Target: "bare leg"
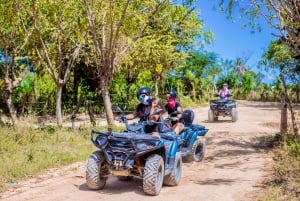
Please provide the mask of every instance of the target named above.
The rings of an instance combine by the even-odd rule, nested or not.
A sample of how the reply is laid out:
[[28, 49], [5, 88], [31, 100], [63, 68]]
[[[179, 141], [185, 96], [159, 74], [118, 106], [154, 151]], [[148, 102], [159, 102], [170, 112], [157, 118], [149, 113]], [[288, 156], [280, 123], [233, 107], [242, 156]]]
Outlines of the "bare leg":
[[152, 132], [151, 134], [154, 136], [158, 137], [160, 139], [161, 138], [159, 133], [157, 132]]
[[175, 124], [172, 129], [177, 133], [175, 134], [179, 134], [178, 135], [182, 132], [184, 128], [184, 124], [183, 124], [179, 122]]

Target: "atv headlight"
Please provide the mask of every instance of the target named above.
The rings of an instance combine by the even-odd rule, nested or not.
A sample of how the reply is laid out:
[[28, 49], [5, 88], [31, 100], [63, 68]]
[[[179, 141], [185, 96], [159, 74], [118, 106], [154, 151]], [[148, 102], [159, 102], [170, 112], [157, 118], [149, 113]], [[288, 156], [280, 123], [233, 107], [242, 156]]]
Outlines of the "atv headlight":
[[98, 146], [103, 147], [105, 147], [106, 146], [108, 142], [108, 138], [104, 136], [97, 136], [96, 141], [98, 145]]

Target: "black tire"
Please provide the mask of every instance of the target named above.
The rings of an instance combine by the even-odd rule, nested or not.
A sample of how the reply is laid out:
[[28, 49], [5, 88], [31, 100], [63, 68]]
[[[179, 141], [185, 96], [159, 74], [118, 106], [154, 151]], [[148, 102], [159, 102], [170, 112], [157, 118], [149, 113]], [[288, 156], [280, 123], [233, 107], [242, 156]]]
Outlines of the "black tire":
[[208, 118], [209, 122], [214, 122], [214, 114], [213, 110], [209, 109], [208, 114]]
[[177, 153], [175, 159], [175, 166], [171, 174], [165, 176], [163, 181], [164, 185], [171, 186], [177, 186], [179, 183], [181, 178], [182, 172], [182, 159], [181, 154]]
[[88, 160], [87, 164], [86, 173], [86, 182], [88, 187], [92, 190], [99, 190], [104, 188], [106, 184], [107, 177], [103, 178], [102, 176], [101, 178], [101, 170], [105, 164], [105, 161], [103, 157], [102, 156], [101, 151], [96, 151], [94, 152], [93, 152]]
[[133, 180], [133, 176], [118, 176], [117, 178], [121, 181], [129, 181]]
[[198, 162], [202, 161], [205, 155], [206, 149], [206, 140], [203, 138], [199, 138], [193, 143], [191, 151], [185, 158], [185, 159], [187, 162], [191, 162], [193, 161]]
[[146, 194], [151, 195], [158, 195], [160, 192], [162, 187], [164, 175], [164, 161], [162, 157], [160, 155], [154, 154], [155, 155], [151, 155], [147, 158], [146, 163], [144, 168], [143, 183], [143, 189]]
[[232, 122], [236, 122], [238, 118], [238, 113], [236, 109], [237, 108], [232, 108], [231, 112]]

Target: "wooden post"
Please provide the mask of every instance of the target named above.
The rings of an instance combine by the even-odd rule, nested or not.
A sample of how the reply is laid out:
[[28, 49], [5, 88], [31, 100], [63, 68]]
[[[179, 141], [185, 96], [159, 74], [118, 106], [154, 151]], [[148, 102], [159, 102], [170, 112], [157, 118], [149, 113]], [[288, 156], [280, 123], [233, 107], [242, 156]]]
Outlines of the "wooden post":
[[86, 106], [87, 104], [88, 115], [89, 113], [90, 120], [93, 126], [97, 125], [96, 124], [93, 112], [91, 106], [91, 102], [92, 101], [88, 100]]
[[284, 93], [282, 93], [281, 96], [281, 117], [280, 130], [281, 138], [284, 139], [284, 137], [287, 132], [288, 125], [287, 122], [288, 124], [287, 117], [287, 108], [286, 97]]

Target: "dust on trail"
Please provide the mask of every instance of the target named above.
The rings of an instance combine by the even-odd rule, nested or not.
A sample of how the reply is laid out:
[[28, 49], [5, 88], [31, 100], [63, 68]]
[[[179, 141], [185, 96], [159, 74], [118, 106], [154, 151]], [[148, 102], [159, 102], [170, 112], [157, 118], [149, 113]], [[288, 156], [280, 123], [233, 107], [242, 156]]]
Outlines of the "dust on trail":
[[207, 152], [204, 161], [199, 163], [184, 163], [181, 181], [177, 187], [171, 187], [163, 186], [161, 193], [157, 196], [149, 196], [145, 195], [142, 189], [142, 180], [137, 178], [130, 182], [119, 181], [114, 177], [109, 178], [104, 189], [99, 191], [95, 191], [89, 190], [85, 182], [85, 171], [86, 161], [78, 162], [68, 166], [57, 169], [52, 169], [43, 174], [24, 181], [20, 181], [10, 187], [9, 191], [0, 194], [1, 200], [6, 201], [76, 201], [99, 200], [112, 201], [116, 200], [129, 201], [141, 201], [145, 200], [162, 201], [231, 201], [246, 201], [255, 200], [264, 187], [261, 184], [270, 173], [270, 169], [272, 162], [272, 153], [269, 147], [270, 140], [270, 136], [274, 136], [279, 130], [280, 110], [278, 104], [272, 104], [248, 102], [243, 102], [239, 101], [238, 111], [239, 117], [237, 122], [232, 123], [228, 117], [224, 118], [220, 117], [218, 122], [212, 123], [208, 123], [207, 118], [208, 107], [202, 107], [192, 108], [195, 112], [195, 123], [206, 126], [209, 130], [206, 136], [207, 146]]

